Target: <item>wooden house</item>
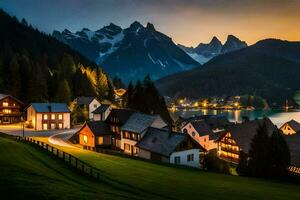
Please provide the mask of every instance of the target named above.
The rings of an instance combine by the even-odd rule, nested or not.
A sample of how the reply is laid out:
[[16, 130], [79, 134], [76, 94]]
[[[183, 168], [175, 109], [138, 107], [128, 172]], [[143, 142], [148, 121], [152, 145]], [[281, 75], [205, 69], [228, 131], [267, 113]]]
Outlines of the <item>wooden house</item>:
[[112, 144], [113, 134], [110, 130], [109, 125], [108, 125], [103, 121], [89, 121], [91, 122], [86, 122], [80, 130], [75, 134], [78, 139], [78, 144], [82, 145], [84, 148], [93, 150], [99, 148], [111, 148]]
[[298, 122], [294, 120], [291, 120], [283, 124], [280, 128], [281, 131], [286, 135], [292, 135], [297, 133], [300, 132], [300, 123], [298, 123]]
[[148, 128], [143, 139], [139, 141], [136, 145], [139, 149], [138, 156], [145, 159], [162, 162], [180, 165], [184, 165], [199, 168], [200, 166], [200, 162], [199, 158], [200, 156], [200, 152], [207, 151], [187, 134], [172, 132], [167, 129], [160, 129], [150, 127], [152, 128]]
[[277, 128], [268, 118], [263, 118], [265, 119], [259, 119], [251, 121], [246, 121], [243, 123], [233, 125], [223, 132], [221, 136], [217, 139], [217, 143], [218, 149], [217, 147], [218, 155], [219, 157], [227, 161], [234, 163], [239, 163], [240, 153], [242, 151], [247, 154], [248, 154], [250, 149], [252, 138], [257, 134], [257, 130], [262, 123], [266, 123], [268, 134], [271, 135], [275, 130], [276, 132]]
[[93, 120], [93, 114], [94, 116], [93, 111], [95, 110], [101, 105], [99, 101], [98, 101], [96, 97], [87, 97], [81, 96], [83, 97], [78, 97], [76, 100], [76, 104], [85, 109], [87, 113], [86, 112], [86, 117], [91, 120]]
[[27, 108], [27, 121], [32, 125], [35, 130], [41, 130], [60, 129], [69, 129], [70, 127], [70, 111], [68, 107], [65, 103], [31, 103]]
[[157, 115], [151, 115], [135, 112], [130, 117], [127, 121], [121, 128], [121, 148], [125, 153], [137, 156], [139, 151], [138, 147], [135, 147], [136, 143], [142, 139], [145, 133], [149, 127], [164, 128], [162, 127], [168, 126], [167, 125], [161, 117]]
[[24, 116], [23, 113], [23, 106], [24, 106], [23, 102], [22, 102], [16, 98], [10, 95], [2, 94], [0, 94], [0, 124], [10, 124], [20, 122]]

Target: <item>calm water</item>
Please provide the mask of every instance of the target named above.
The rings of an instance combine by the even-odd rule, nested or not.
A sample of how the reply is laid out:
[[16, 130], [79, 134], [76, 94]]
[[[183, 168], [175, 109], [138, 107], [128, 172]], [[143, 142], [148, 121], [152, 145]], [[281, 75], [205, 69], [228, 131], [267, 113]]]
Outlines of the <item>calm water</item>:
[[273, 123], [279, 127], [284, 123], [292, 119], [296, 120], [296, 121], [300, 122], [300, 110], [288, 110], [290, 111], [282, 110], [230, 110], [215, 110], [205, 109], [201, 109], [199, 110], [194, 110], [182, 111], [170, 112], [171, 116], [177, 118], [178, 116], [187, 117], [191, 117], [195, 115], [223, 115], [227, 117], [230, 121], [235, 122], [241, 122], [243, 116], [249, 117], [251, 121], [252, 120], [256, 118], [261, 118], [265, 116], [269, 117]]

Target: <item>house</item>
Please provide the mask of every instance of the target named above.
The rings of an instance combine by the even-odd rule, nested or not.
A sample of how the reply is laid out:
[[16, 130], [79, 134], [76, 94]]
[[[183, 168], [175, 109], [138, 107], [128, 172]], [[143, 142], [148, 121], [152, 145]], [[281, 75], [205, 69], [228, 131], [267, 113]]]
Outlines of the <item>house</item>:
[[127, 121], [134, 112], [133, 110], [127, 109], [112, 109], [110, 113], [105, 121], [109, 126], [112, 133], [113, 131], [114, 135], [112, 139], [112, 146], [117, 149], [121, 149], [121, 128]]
[[23, 116], [23, 108], [24, 104], [21, 101], [14, 97], [10, 95], [4, 94], [0, 94], [0, 124], [7, 124], [16, 123], [21, 121]]
[[86, 122], [80, 130], [75, 134], [77, 138], [77, 143], [83, 146], [84, 148], [92, 150], [99, 148], [111, 148], [112, 144], [113, 133], [110, 130], [109, 125], [108, 125], [103, 121], [89, 121], [91, 122]]
[[96, 97], [87, 97], [81, 96], [83, 97], [78, 97], [76, 100], [77, 105], [78, 105], [83, 108], [86, 109], [86, 117], [88, 117], [88, 119], [93, 119], [93, 114], [92, 112], [97, 108], [100, 106], [100, 102], [98, 101]]
[[290, 150], [291, 160], [291, 165], [289, 168], [290, 171], [299, 175], [300, 175], [300, 134], [295, 134], [291, 135], [285, 135], [285, 139], [288, 145]]
[[200, 164], [199, 157], [201, 152], [205, 151], [205, 149], [195, 141], [187, 134], [172, 132], [166, 129], [161, 129], [149, 127], [147, 130], [143, 139], [139, 141], [136, 145], [139, 149], [138, 156], [142, 158], [157, 161], [174, 164], [190, 166], [199, 168]]
[[271, 135], [275, 130], [276, 132], [277, 128], [268, 118], [262, 118], [264, 119], [259, 119], [251, 121], [246, 121], [243, 123], [233, 125], [226, 130], [224, 132], [217, 140], [217, 146], [218, 156], [223, 159], [233, 163], [239, 163], [240, 153], [242, 151], [247, 154], [248, 154], [250, 149], [252, 138], [256, 135], [258, 127], [260, 126], [264, 123], [266, 123], [268, 134]]
[[121, 148], [125, 153], [137, 156], [139, 151], [139, 150], [136, 146], [135, 148], [136, 143], [142, 139], [145, 133], [149, 127], [164, 128], [162, 127], [168, 126], [167, 125], [161, 117], [157, 115], [151, 115], [135, 112], [130, 117], [127, 121], [121, 128]]
[[69, 129], [70, 127], [70, 111], [68, 107], [65, 103], [31, 103], [27, 108], [27, 121], [32, 125], [35, 130], [40, 130], [59, 129]]
[[93, 116], [93, 120], [98, 121], [98, 120], [103, 121], [105, 121], [110, 113], [112, 109], [111, 105], [109, 104], [101, 104], [100, 106], [93, 111], [92, 112]]
[[203, 120], [199, 120], [195, 121], [192, 121], [188, 123], [183, 127], [181, 131], [186, 134], [188, 134], [203, 147], [207, 150], [215, 149], [217, 148], [217, 144], [215, 141], [218, 137], [218, 133], [213, 132], [211, 127]]
[[286, 135], [291, 135], [295, 134], [300, 131], [300, 123], [298, 123], [298, 122], [294, 120], [291, 120], [287, 122], [280, 127], [280, 130]]

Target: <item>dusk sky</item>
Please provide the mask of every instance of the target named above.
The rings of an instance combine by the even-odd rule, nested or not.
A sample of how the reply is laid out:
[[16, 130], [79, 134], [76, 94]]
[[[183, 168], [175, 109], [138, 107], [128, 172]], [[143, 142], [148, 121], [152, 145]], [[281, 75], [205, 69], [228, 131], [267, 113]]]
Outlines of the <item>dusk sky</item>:
[[96, 30], [112, 22], [124, 28], [128, 27], [135, 20], [139, 21], [143, 24], [150, 22], [154, 24], [156, 29], [172, 37], [175, 42], [190, 46], [194, 46], [201, 42], [208, 42], [213, 36], [217, 36], [220, 40], [224, 41], [228, 34], [233, 34], [250, 44], [254, 43], [258, 40], [266, 38], [277, 38], [289, 40], [300, 40], [300, 0], [184, 0], [161, 0], [157, 1], [153, 0], [0, 0], [0, 7], [12, 15], [16, 15], [19, 19], [23, 17], [29, 22], [41, 30], [50, 33], [55, 29], [60, 30], [66, 28], [72, 31], [76, 31], [86, 27], [92, 30]]

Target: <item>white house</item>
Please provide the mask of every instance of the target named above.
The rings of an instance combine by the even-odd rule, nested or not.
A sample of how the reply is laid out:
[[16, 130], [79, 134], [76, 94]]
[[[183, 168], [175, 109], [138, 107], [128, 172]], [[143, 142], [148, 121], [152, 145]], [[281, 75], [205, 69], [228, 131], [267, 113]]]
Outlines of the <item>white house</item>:
[[200, 164], [200, 152], [207, 151], [203, 147], [187, 134], [172, 132], [167, 129], [149, 128], [148, 129], [143, 139], [139, 141], [136, 145], [139, 149], [138, 156], [142, 158], [151, 160], [180, 165], [184, 165], [197, 168], [201, 167]]
[[101, 104], [100, 106], [93, 111], [92, 112], [93, 116], [93, 120], [96, 121], [105, 121], [109, 115], [112, 109], [111, 105], [107, 104]]
[[32, 125], [35, 130], [40, 130], [59, 129], [69, 129], [70, 127], [70, 111], [68, 107], [65, 103], [31, 103], [27, 108], [27, 121]]
[[92, 120], [93, 118], [93, 111], [97, 109], [101, 104], [100, 103], [97, 99], [96, 97], [87, 97], [81, 96], [83, 97], [78, 97], [76, 100], [77, 105], [81, 106], [87, 109], [88, 113], [88, 118]]
[[135, 112], [130, 117], [126, 122], [121, 128], [121, 148], [124, 152], [125, 153], [137, 156], [139, 151], [138, 147], [135, 146], [137, 142], [141, 140], [149, 127], [162, 128], [166, 126], [168, 126], [167, 125], [162, 118], [158, 115], [151, 115]]

